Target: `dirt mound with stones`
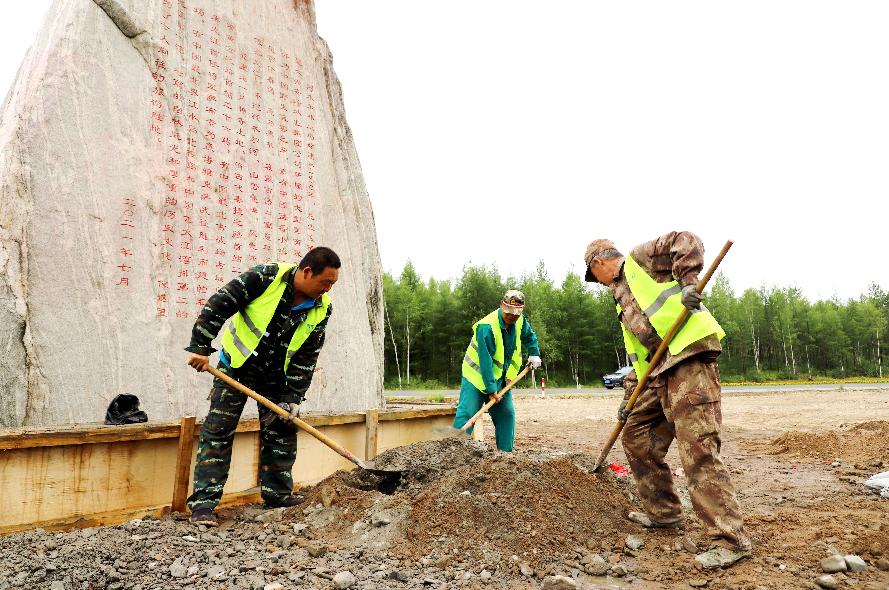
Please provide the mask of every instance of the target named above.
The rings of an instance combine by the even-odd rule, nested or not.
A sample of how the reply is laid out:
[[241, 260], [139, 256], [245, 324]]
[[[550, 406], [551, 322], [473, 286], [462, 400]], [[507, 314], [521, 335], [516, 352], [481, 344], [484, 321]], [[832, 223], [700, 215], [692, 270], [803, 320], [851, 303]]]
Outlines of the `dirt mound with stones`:
[[874, 420], [843, 427], [837, 430], [824, 432], [812, 432], [790, 431], [764, 444], [754, 442], [749, 445], [769, 454], [787, 454], [796, 458], [826, 461], [839, 460], [846, 463], [854, 463], [869, 467], [879, 467], [889, 464], [889, 421]]
[[523, 563], [536, 566], [592, 542], [598, 547], [602, 539], [617, 538], [625, 525], [633, 485], [625, 478], [591, 473], [592, 458], [582, 455], [526, 453], [507, 454], [492, 450], [483, 443], [457, 438], [416, 444], [388, 451], [378, 458], [376, 467], [404, 470], [398, 485], [384, 493], [385, 485], [374, 475], [357, 471], [337, 473], [305, 491], [308, 504], [302, 511], [311, 527], [324, 530], [324, 537], [359, 545], [370, 551], [387, 551], [405, 558], [446, 562], [456, 556], [496, 561], [512, 559], [516, 567]]
[[592, 540], [615, 536], [625, 524], [630, 507], [626, 494], [613, 476], [592, 474], [585, 471], [569, 456], [558, 458], [512, 456], [487, 459], [478, 465], [456, 469], [417, 494], [411, 504], [412, 521], [407, 530], [407, 537], [416, 551], [442, 555], [456, 550], [462, 554], [481, 554], [487, 551], [499, 552], [504, 557], [515, 555], [531, 563], [546, 562]]

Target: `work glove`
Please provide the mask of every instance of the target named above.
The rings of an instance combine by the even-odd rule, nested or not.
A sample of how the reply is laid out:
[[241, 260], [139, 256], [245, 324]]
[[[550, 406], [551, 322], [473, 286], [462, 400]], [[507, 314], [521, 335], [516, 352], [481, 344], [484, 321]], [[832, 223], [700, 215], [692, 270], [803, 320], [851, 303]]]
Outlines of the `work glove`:
[[539, 368], [542, 364], [542, 359], [538, 356], [528, 356], [528, 363], [533, 371]]
[[[286, 420], [281, 416], [273, 411], [269, 410], [261, 420], [262, 424], [267, 427], [270, 426], [279, 420], [290, 426], [294, 426], [292, 422]], [[290, 415], [298, 418], [300, 415], [300, 408], [299, 404], [284, 402], [276, 404], [290, 414]]]
[[624, 423], [626, 423], [630, 413], [626, 409], [628, 401], [627, 399], [623, 399], [620, 405], [617, 415], [618, 420]]
[[699, 310], [701, 306], [702, 296], [697, 291], [696, 285], [688, 285], [682, 289], [681, 302], [690, 311]]

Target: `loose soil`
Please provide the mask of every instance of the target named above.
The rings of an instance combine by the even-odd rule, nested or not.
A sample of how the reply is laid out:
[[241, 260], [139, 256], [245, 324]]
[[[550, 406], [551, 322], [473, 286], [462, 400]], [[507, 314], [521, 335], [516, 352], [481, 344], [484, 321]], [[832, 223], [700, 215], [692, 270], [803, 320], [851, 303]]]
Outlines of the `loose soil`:
[[[722, 456], [731, 473], [754, 545], [754, 556], [726, 570], [701, 572], [695, 565], [692, 552], [707, 541], [690, 505], [683, 476], [676, 476], [677, 489], [687, 509], [686, 529], [648, 531], [626, 519], [627, 511], [640, 509], [631, 478], [591, 473], [591, 467], [612, 426], [619, 399], [615, 393], [587, 399], [517, 399], [518, 432], [514, 454], [496, 452], [490, 422], [485, 420], [485, 442], [454, 438], [391, 450], [378, 457], [377, 465], [405, 471], [395, 487], [363, 474], [339, 472], [305, 491], [306, 503], [285, 511], [262, 511], [258, 506], [224, 511], [220, 529], [200, 529], [175, 518], [135, 521], [120, 526], [55, 533], [33, 531], [0, 538], [0, 588], [102, 589], [115, 590], [266, 588], [334, 588], [334, 575], [347, 570], [358, 579], [351, 588], [541, 588], [547, 575], [573, 577], [578, 588], [726, 588], [750, 590], [816, 587], [820, 559], [834, 551], [861, 556], [869, 565], [866, 572], [835, 574], [841, 589], [887, 590], [889, 574], [876, 566], [889, 566], [889, 502], [868, 491], [860, 482], [889, 463], [889, 390], [729, 394], [723, 401], [724, 422]], [[634, 535], [644, 544], [637, 551], [626, 548], [626, 535]], [[626, 465], [619, 443], [608, 460]], [[681, 467], [673, 448], [666, 459], [674, 469]]]
[[760, 441], [752, 441], [749, 447], [771, 454], [786, 454], [799, 459], [833, 462], [834, 460], [858, 465], [860, 469], [874, 468], [879, 469], [889, 464], [884, 462], [889, 455], [889, 421], [869, 421], [852, 425], [845, 425], [839, 429], [826, 432], [806, 432], [794, 431], [788, 432], [769, 441], [764, 444]]

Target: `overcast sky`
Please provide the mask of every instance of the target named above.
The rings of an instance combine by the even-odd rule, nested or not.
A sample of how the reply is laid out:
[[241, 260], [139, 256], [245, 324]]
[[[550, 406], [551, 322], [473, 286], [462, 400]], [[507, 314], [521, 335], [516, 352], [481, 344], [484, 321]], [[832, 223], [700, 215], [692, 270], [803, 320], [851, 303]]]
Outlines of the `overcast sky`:
[[[466, 263], [495, 264], [504, 275], [531, 271], [541, 258], [558, 282], [569, 271], [581, 273], [584, 246], [595, 237], [611, 237], [623, 251], [673, 229], [690, 229], [703, 237], [710, 261], [727, 238], [736, 244], [722, 266], [736, 290], [763, 285], [797, 286], [811, 299], [858, 296], [873, 281], [889, 289], [889, 266], [885, 259], [889, 186], [889, 3], [804, 1], [696, 2], [458, 1], [438, 3], [410, 1], [318, 0], [318, 30], [331, 47], [374, 210], [384, 269], [398, 273], [409, 257], [424, 277], [455, 278]], [[0, 86], [7, 89], [50, 1], [4, 2], [0, 24]]]

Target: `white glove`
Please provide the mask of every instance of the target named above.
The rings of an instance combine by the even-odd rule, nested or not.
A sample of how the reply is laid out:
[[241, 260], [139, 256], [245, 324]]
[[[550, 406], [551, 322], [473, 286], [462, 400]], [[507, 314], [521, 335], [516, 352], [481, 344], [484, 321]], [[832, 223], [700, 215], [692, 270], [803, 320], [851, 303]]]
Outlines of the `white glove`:
[[533, 371], [539, 368], [542, 364], [542, 359], [538, 356], [528, 356], [528, 363]]

